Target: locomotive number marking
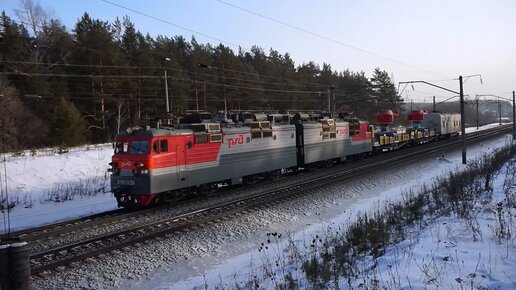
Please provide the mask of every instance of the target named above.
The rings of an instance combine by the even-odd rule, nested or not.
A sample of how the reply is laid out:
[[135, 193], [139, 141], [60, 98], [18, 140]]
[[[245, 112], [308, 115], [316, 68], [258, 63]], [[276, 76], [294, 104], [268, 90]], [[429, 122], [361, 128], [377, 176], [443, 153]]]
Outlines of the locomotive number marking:
[[228, 143], [228, 148], [232, 148], [231, 147], [239, 144], [243, 144], [244, 139], [242, 134], [240, 134], [239, 137], [235, 138], [229, 138], [227, 139]]
[[135, 181], [133, 180], [117, 180], [118, 185], [124, 185], [131, 186], [135, 186]]

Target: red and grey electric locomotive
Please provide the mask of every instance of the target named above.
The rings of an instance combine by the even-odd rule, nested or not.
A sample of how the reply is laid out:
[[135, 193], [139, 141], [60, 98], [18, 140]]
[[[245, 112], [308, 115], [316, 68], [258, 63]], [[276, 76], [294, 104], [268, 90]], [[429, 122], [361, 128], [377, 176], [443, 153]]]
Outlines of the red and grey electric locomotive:
[[115, 141], [115, 150], [111, 164], [111, 186], [119, 206], [145, 206], [201, 190], [216, 189], [222, 182], [231, 185], [250, 182], [263, 175], [277, 172], [283, 169], [304, 167], [317, 162], [333, 160], [344, 160], [350, 156], [370, 153], [372, 149], [372, 132], [368, 122], [345, 116], [341, 118], [330, 118], [321, 114], [296, 113], [290, 114], [239, 113], [230, 118], [225, 114], [221, 121], [213, 121], [205, 114], [183, 119], [183, 123], [172, 125], [158, 125], [153, 128], [132, 128], [119, 134]]

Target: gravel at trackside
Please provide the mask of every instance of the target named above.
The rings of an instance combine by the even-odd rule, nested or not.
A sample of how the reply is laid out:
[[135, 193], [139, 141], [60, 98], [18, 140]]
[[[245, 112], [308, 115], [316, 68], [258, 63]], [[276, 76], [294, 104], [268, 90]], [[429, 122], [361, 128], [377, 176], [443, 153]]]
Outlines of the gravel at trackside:
[[185, 213], [191, 212], [218, 203], [223, 203], [247, 196], [250, 196], [258, 192], [277, 187], [279, 185], [284, 185], [295, 184], [310, 177], [312, 178], [338, 171], [340, 167], [336, 166], [331, 168], [326, 168], [323, 172], [317, 171], [304, 172], [301, 174], [280, 178], [272, 180], [267, 183], [263, 182], [253, 186], [242, 187], [222, 192], [211, 194], [214, 196], [205, 196], [204, 198], [193, 201], [184, 201], [176, 207], [164, 208], [157, 208], [154, 212], [126, 218], [121, 221], [99, 225], [92, 227], [86, 224], [84, 229], [76, 230], [73, 235], [64, 235], [52, 237], [52, 239], [42, 240], [30, 244], [30, 252], [35, 253], [75, 242], [79, 242], [88, 239], [97, 237], [104, 234], [115, 233], [133, 226], [139, 226], [158, 222]]
[[160, 238], [92, 259], [63, 268], [59, 271], [32, 278], [32, 286], [36, 289], [68, 289], [72, 288], [105, 289], [126, 287], [158, 271], [170, 271], [171, 275], [181, 275], [181, 270], [175, 267], [179, 265], [188, 267], [189, 261], [202, 259], [215, 260], [245, 252], [257, 248], [267, 232], [277, 232], [282, 233], [295, 232], [304, 228], [307, 224], [316, 223], [345, 210], [347, 200], [370, 196], [388, 186], [398, 184], [416, 175], [413, 173], [425, 170], [423, 162], [411, 166], [372, 175], [336, 186], [331, 189], [292, 201], [255, 210], [248, 214], [244, 214], [213, 225], [207, 225], [197, 229]]

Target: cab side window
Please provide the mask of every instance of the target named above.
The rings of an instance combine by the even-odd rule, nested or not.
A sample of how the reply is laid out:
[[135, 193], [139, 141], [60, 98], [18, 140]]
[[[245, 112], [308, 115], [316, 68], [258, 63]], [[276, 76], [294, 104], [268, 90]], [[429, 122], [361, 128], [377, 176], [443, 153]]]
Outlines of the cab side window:
[[128, 151], [128, 142], [117, 142], [115, 148], [115, 153], [127, 153]]
[[158, 148], [158, 142], [156, 139], [153, 143], [153, 152], [155, 153], [159, 153]]
[[168, 152], [168, 141], [166, 140], [160, 140], [160, 152], [163, 153]]

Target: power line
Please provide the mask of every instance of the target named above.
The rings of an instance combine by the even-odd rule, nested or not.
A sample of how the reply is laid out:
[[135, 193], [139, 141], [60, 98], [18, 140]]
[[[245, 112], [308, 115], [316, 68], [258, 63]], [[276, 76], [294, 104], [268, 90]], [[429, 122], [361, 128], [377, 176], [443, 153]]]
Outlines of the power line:
[[221, 42], [237, 48], [240, 48], [241, 46], [223, 40], [206, 34], [201, 32], [196, 31], [180, 25], [171, 22], [154, 16], [148, 14], [116, 3], [106, 0], [100, 0], [102, 1], [109, 4], [132, 12], [141, 15], [158, 21], [190, 32]]
[[[443, 74], [430, 71], [401, 61], [378, 54], [352, 45], [333, 39], [317, 33], [313, 32], [307, 30], [267, 16], [263, 15], [227, 2], [220, 0], [216, 0], [219, 2], [224, 4], [244, 11], [258, 16], [269, 20], [306, 33], [352, 49], [368, 54], [396, 63], [418, 70], [433, 74], [444, 76]], [[101, 0], [101, 1], [118, 7], [144, 16], [182, 29], [186, 30], [195, 34], [198, 34], [214, 40], [219, 41], [240, 49], [242, 48], [242, 46], [229, 42], [223, 40], [188, 28], [171, 22], [134, 9], [106, 0]], [[244, 47], [247, 52], [251, 50], [248, 48]]]
[[[170, 22], [151, 15], [121, 5], [107, 0], [100, 0], [102, 1], [115, 6], [125, 9], [144, 16], [178, 27], [200, 35], [202, 35], [207, 37], [236, 47], [241, 48], [241, 46], [216, 38], [210, 36]], [[244, 72], [236, 70], [227, 69], [214, 67], [210, 66], [212, 68], [216, 68], [220, 70], [233, 72], [237, 72], [241, 74], [278, 79], [276, 76], [270, 76], [253, 73]], [[50, 64], [45, 65], [59, 66], [89, 66], [87, 65], [79, 65], [61, 64], [54, 63]], [[308, 82], [300, 82], [303, 84], [307, 84], [315, 86], [325, 86], [320, 84]], [[99, 50], [83, 47], [80, 48], [91, 50], [102, 53], [102, 51], [97, 51]], [[131, 68], [131, 66], [103, 66], [106, 67], [122, 67]], [[161, 67], [147, 67], [156, 69], [163, 68]], [[126, 56], [137, 59], [137, 57], [126, 55]], [[289, 79], [279, 78], [285, 80], [291, 80]], [[247, 52], [251, 49], [246, 48]], [[41, 63], [32, 63], [35, 64], [43, 64]], [[173, 69], [172, 67], [167, 69]], [[199, 73], [194, 72], [198, 75]], [[30, 63], [29, 61], [25, 63]], [[91, 65], [94, 67], [96, 65]], [[181, 69], [177, 71], [182, 71]], [[332, 84], [327, 84], [328, 86]]]
[[[221, 77], [220, 75], [205, 73], [207, 72], [189, 71], [166, 66], [141, 66], [119, 65], [106, 65], [84, 64], [71, 64], [67, 63], [65, 64], [47, 63], [24, 61], [13, 61], [3, 60], [5, 61], [0, 61], [0, 63], [18, 64], [37, 65], [48, 65], [68, 67], [77, 67], [107, 69], [111, 69], [115, 68], [122, 69], [153, 69], [160, 70], [165, 69], [181, 73], [193, 74], [202, 77]], [[292, 85], [307, 85], [315, 87], [324, 87], [329, 85], [313, 83], [311, 82], [301, 82], [292, 79], [278, 78], [274, 76], [263, 75], [255, 73], [246, 72], [210, 66], [208, 67], [223, 71], [231, 72], [258, 77], [269, 78], [273, 78], [276, 80], [292, 81], [296, 83], [289, 84]], [[246, 81], [244, 82], [258, 83], [271, 85], [290, 85], [280, 82], [271, 82], [239, 78], [235, 78], [227, 76], [222, 76], [227, 80]]]
[[395, 59], [364, 49], [342, 42], [315, 32], [310, 31], [274, 18], [261, 14], [239, 6], [220, 0], [215, 0], [221, 3], [243, 11], [260, 17], [274, 22], [305, 33], [337, 44], [343, 46], [356, 50], [360, 52], [375, 56], [379, 58], [387, 60], [396, 63], [418, 70], [437, 75], [446, 76], [440, 73], [430, 71]]
[[451, 97], [450, 97], [440, 102], [436, 103], [436, 105], [438, 105], [446, 102], [454, 98], [457, 98], [461, 96], [453, 96]]
[[[100, 79], [105, 78], [138, 79], [161, 79], [161, 76], [141, 75], [136, 76], [126, 75], [100, 75], [86, 74], [82, 75], [76, 74], [67, 74], [45, 73], [33, 73], [28, 76], [58, 77], [66, 77], [89, 78], [95, 78]], [[253, 87], [233, 85], [217, 82], [207, 82], [206, 83], [211, 85], [215, 85], [221, 87], [242, 89], [259, 91], [270, 92], [295, 93], [324, 93], [320, 91], [287, 90], [273, 89], [262, 88], [258, 87]], [[17, 72], [0, 72], [0, 74], [9, 75], [25, 75], [25, 73]], [[193, 80], [183, 79], [179, 79], [171, 77], [167, 78], [172, 79], [179, 81], [193, 83]]]
[[95, 78], [99, 79], [106, 78], [139, 79], [158, 79], [163, 78], [162, 76], [148, 75], [109, 75], [87, 74], [78, 74], [56, 73], [35, 73], [13, 72], [0, 72], [0, 74], [9, 75], [22, 75], [30, 77], [38, 76], [45, 77], [66, 77], [89, 78]]
[[[162, 102], [164, 98], [148, 94], [141, 95], [141, 97], [146, 97], [139, 100], [134, 97], [129, 97], [125, 95], [118, 93], [111, 94], [107, 93], [81, 92], [75, 92], [74, 95], [78, 95], [93, 96], [91, 97], [69, 96], [64, 99], [76, 100], [80, 100], [99, 101], [104, 100], [104, 102], [109, 103], [117, 102], [122, 101], [126, 102], [149, 101], [155, 101]], [[276, 98], [272, 99], [267, 97], [254, 96], [246, 96], [245, 98], [239, 97], [234, 98], [230, 98], [230, 100], [235, 101], [256, 101], [279, 102], [293, 101], [300, 102], [305, 100], [296, 100], [295, 98], [287, 99], [280, 99]], [[178, 97], [182, 100], [190, 101], [194, 101], [197, 99], [191, 96], [185, 95], [179, 95]], [[49, 99], [53, 100], [63, 98], [60, 96], [38, 96], [38, 99]], [[214, 96], [206, 97], [207, 100], [214, 101], [223, 101], [222, 99]]]

